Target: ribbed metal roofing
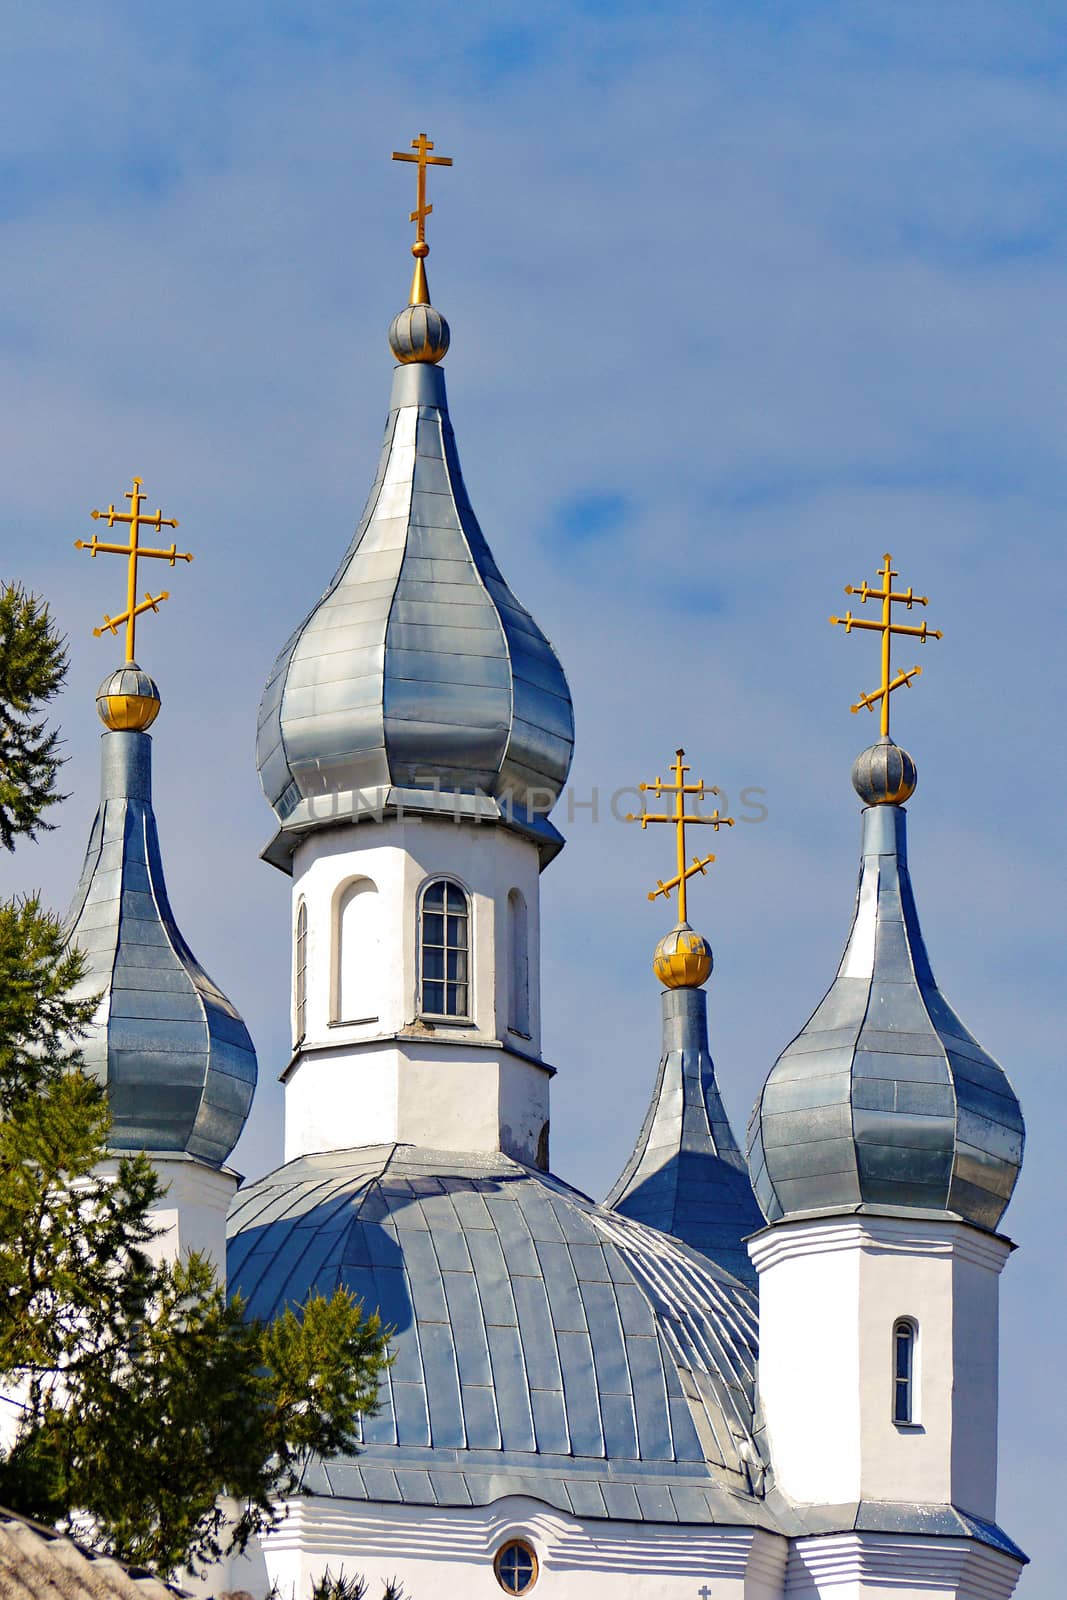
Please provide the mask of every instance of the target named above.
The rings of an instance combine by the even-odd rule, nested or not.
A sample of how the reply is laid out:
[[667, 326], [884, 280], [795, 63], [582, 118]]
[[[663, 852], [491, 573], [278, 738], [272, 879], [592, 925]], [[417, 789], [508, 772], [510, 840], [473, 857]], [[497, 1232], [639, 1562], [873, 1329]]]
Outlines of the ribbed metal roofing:
[[308, 1480], [311, 1491], [344, 1497], [432, 1505], [487, 1504], [510, 1493], [525, 1493], [577, 1515], [659, 1521], [763, 1523], [762, 1470], [753, 1434], [756, 1333], [756, 1296], [731, 1275], [672, 1239], [605, 1210], [557, 1180], [500, 1155], [465, 1155], [390, 1145], [301, 1157], [239, 1193], [230, 1216], [229, 1285], [247, 1298], [249, 1314], [263, 1318], [344, 1284], [394, 1327], [395, 1362], [383, 1381], [381, 1411], [365, 1424], [359, 1459], [327, 1462]]
[[651, 1103], [632, 1155], [604, 1204], [617, 1212], [677, 1238], [723, 1266], [742, 1281], [754, 1284], [756, 1276], [742, 1240], [763, 1226], [763, 1219], [720, 1095], [708, 1043], [706, 993], [702, 988], [679, 988], [663, 992], [663, 1052]]
[[110, 1143], [115, 1150], [181, 1151], [220, 1166], [235, 1146], [249, 1111], [257, 1075], [256, 1058], [250, 1035], [235, 1008], [199, 965], [177, 927], [167, 895], [151, 793], [151, 736], [137, 731], [113, 731], [103, 734], [101, 802], [93, 824], [80, 882], [66, 921], [68, 942], [76, 943], [87, 958], [87, 970], [77, 994], [103, 993], [91, 1034], [82, 1047], [87, 1066], [107, 1087], [112, 1120]]
[[260, 707], [257, 756], [262, 785], [283, 826], [335, 821], [363, 795], [399, 788], [476, 791], [544, 815], [558, 795], [569, 772], [573, 746], [573, 710], [562, 666], [544, 635], [504, 582], [478, 524], [464, 486], [440, 368], [420, 363], [397, 367], [378, 473], [355, 535], [327, 591], [282, 649], [266, 685]]
[[754, 1111], [749, 1130], [749, 1165], [754, 1189], [768, 1222], [799, 1212], [866, 1204], [948, 1212], [990, 1230], [997, 1226], [1011, 1196], [1022, 1162], [1024, 1127], [1019, 1103], [1005, 1073], [969, 1032], [938, 990], [923, 942], [906, 859], [906, 814], [900, 806], [873, 805], [863, 813], [863, 853], [854, 921], [836, 979], [818, 1009], [773, 1067]]

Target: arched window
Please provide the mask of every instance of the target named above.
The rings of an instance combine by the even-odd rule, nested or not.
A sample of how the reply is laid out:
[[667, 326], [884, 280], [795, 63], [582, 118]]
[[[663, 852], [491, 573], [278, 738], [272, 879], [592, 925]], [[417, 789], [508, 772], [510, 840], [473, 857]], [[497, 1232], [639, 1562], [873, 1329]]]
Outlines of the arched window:
[[528, 923], [526, 902], [520, 890], [512, 889], [508, 894], [507, 911], [508, 986], [508, 1025], [511, 1030], [525, 1037], [530, 1035], [529, 957], [528, 948]]
[[916, 1421], [915, 1384], [916, 1324], [910, 1319], [902, 1318], [895, 1323], [893, 1331], [893, 1422], [898, 1425], [908, 1425]]
[[381, 944], [377, 885], [369, 878], [363, 877], [354, 880], [343, 886], [338, 896], [335, 917], [335, 961], [333, 1017], [337, 1022], [356, 1022], [377, 1020], [381, 983]]
[[468, 897], [460, 884], [441, 878], [429, 884], [422, 893], [420, 917], [420, 1008], [423, 1015], [462, 1018], [469, 1017], [469, 953], [470, 911]]
[[494, 1560], [494, 1571], [501, 1588], [508, 1594], [516, 1596], [527, 1594], [533, 1588], [538, 1576], [538, 1559], [533, 1547], [525, 1540], [513, 1539], [504, 1544], [498, 1551]]
[[307, 988], [307, 916], [306, 903], [302, 898], [298, 906], [295, 935], [294, 962], [295, 1036], [297, 1044], [302, 1040], [306, 1032]]

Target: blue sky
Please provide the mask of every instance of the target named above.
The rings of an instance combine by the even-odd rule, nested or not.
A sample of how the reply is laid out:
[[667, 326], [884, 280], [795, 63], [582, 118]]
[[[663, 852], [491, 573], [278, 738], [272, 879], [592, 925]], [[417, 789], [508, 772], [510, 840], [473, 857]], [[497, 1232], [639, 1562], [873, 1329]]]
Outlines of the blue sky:
[[847, 707], [874, 679], [873, 652], [825, 623], [888, 547], [944, 632], [893, 724], [920, 766], [910, 845], [924, 928], [942, 988], [1015, 1082], [1031, 1127], [1026, 1167], [1006, 1224], [1022, 1247], [1004, 1277], [1002, 1522], [1034, 1554], [1022, 1600], [1053, 1597], [1064, 1429], [1061, 1348], [1067, 1284], [1060, 1240], [1063, 945], [1061, 829], [1067, 277], [1067, 33], [1053, 4], [542, 4], [262, 4], [76, 7], [45, 2], [5, 18], [0, 401], [4, 459], [5, 569], [49, 596], [72, 643], [71, 681], [59, 711], [70, 759], [60, 831], [8, 862], [8, 883], [66, 903], [76, 878], [97, 790], [94, 690], [113, 657], [89, 629], [118, 599], [115, 573], [74, 554], [90, 508], [119, 497], [136, 471], [197, 553], [139, 652], [165, 695], [156, 735], [157, 803], [173, 900], [189, 942], [248, 1018], [260, 1053], [262, 1090], [238, 1160], [253, 1175], [279, 1158], [280, 1097], [273, 1080], [286, 1059], [287, 881], [255, 859], [272, 828], [252, 762], [257, 697], [277, 649], [332, 573], [369, 487], [389, 388], [385, 328], [407, 293], [409, 176], [387, 158], [423, 127], [457, 163], [432, 189], [430, 287], [452, 326], [449, 392], [469, 489], [502, 570], [560, 649], [579, 718], [573, 796], [601, 795], [601, 812], [557, 810], [570, 845], [544, 879], [546, 1053], [554, 1063], [554, 1168], [594, 1194], [607, 1189], [636, 1136], [659, 1054], [659, 1000], [648, 962], [664, 916], [644, 898], [662, 867], [654, 841], [609, 819], [612, 791], [664, 768], [678, 741], [733, 801], [747, 785], [766, 790], [767, 820], [721, 836], [713, 876], [693, 890], [692, 917], [713, 942], [712, 1035], [724, 1096], [739, 1134], [763, 1076], [829, 984], [849, 920], [859, 833], [848, 767], [874, 727]]

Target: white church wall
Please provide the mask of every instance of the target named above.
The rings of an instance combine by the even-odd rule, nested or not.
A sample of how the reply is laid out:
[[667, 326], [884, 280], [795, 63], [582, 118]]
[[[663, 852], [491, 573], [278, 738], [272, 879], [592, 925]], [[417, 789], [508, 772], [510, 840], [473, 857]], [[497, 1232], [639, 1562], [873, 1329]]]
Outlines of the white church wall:
[[527, 1592], [531, 1600], [782, 1600], [788, 1544], [782, 1537], [755, 1528], [660, 1525], [575, 1519], [528, 1497], [512, 1496], [486, 1507], [432, 1508], [319, 1499], [292, 1502], [281, 1526], [232, 1565], [225, 1587], [246, 1590], [257, 1600], [276, 1582], [280, 1600], [304, 1600], [325, 1569], [362, 1574], [368, 1581], [368, 1597], [376, 1595], [388, 1578], [399, 1578], [410, 1600], [503, 1600], [505, 1593], [493, 1571], [494, 1555], [509, 1539], [527, 1540], [538, 1560], [538, 1578]]
[[[205, 1256], [215, 1265], [220, 1277], [225, 1277], [227, 1213], [238, 1186], [238, 1175], [228, 1168], [217, 1169], [183, 1153], [147, 1152], [166, 1192], [150, 1213], [158, 1231], [147, 1252], [156, 1261], [184, 1257], [194, 1250]], [[111, 1157], [97, 1168], [98, 1175], [113, 1178], [118, 1174], [119, 1158]]]
[[[532, 843], [498, 826], [407, 816], [319, 831], [302, 844], [294, 861], [293, 942], [302, 908], [306, 918], [306, 1003], [300, 1010], [304, 1029], [286, 1079], [286, 1159], [327, 1148], [396, 1141], [461, 1150], [498, 1149], [535, 1161], [548, 1115], [548, 1073], [539, 1065], [538, 854]], [[458, 884], [469, 897], [469, 1015], [458, 1019], [423, 1016], [419, 996], [419, 907], [425, 886], [443, 876]], [[522, 905], [526, 960], [515, 957], [515, 906]], [[519, 1028], [515, 1016], [517, 971], [526, 980]]]
[[[995, 1516], [997, 1277], [1011, 1246], [964, 1224], [869, 1216], [838, 1216], [777, 1225], [752, 1240], [750, 1252], [760, 1274], [760, 1388], [778, 1487], [797, 1503], [839, 1504], [860, 1499], [957, 1506], [991, 1521]], [[911, 1318], [917, 1327], [916, 1368], [917, 1409], [910, 1425], [893, 1421], [893, 1328], [900, 1318]]]

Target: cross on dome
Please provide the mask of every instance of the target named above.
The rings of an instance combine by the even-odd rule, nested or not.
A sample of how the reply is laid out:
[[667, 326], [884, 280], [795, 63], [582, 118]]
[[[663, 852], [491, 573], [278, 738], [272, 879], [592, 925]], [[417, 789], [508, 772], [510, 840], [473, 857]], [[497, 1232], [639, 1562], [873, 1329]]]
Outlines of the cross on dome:
[[929, 638], [942, 639], [941, 630], [931, 630], [925, 621], [918, 626], [899, 624], [892, 620], [893, 604], [903, 604], [909, 611], [916, 604], [926, 607], [929, 597], [915, 595], [910, 585], [905, 591], [893, 591], [892, 579], [900, 574], [891, 566], [891, 554], [885, 553], [883, 568], [878, 572], [884, 586], [878, 589], [871, 588], [865, 580], [858, 588], [851, 585], [844, 587], [846, 595], [857, 596], [863, 605], [870, 599], [882, 602], [882, 620], [854, 617], [849, 610], [844, 617], [830, 616], [830, 625], [843, 625], [847, 634], [854, 628], [875, 631], [881, 633], [881, 685], [876, 691], [863, 695], [850, 709], [854, 714], [865, 708], [873, 712], [874, 706], [880, 702], [880, 732], [883, 739], [889, 738], [889, 702], [892, 692], [901, 687], [910, 686], [911, 680], [921, 674], [922, 668], [918, 666], [891, 676], [891, 641], [893, 635], [912, 636], [924, 644]]
[[129, 542], [124, 545], [101, 542], [95, 533], [91, 541], [75, 540], [75, 548], [88, 550], [94, 559], [100, 552], [127, 556], [127, 609], [114, 618], [105, 613], [103, 625], [93, 629], [94, 637], [101, 637], [105, 631], [115, 636], [120, 625], [126, 626], [126, 665], [135, 664], [135, 634], [137, 617], [149, 610], [158, 611], [159, 604], [169, 598], [169, 591], [154, 596], [148, 591], [143, 602], [137, 603], [138, 560], [146, 558], [167, 560], [173, 569], [178, 559], [190, 563], [194, 556], [189, 552], [178, 552], [174, 543], [168, 548], [143, 547], [139, 543], [140, 528], [145, 527], [159, 531], [164, 527], [177, 529], [178, 519], [164, 518], [160, 507], [154, 514], [142, 512], [142, 480], [134, 476], [132, 490], [124, 493], [131, 503], [130, 512], [118, 512], [112, 502], [105, 513], [95, 509], [90, 514], [94, 521], [106, 518], [108, 528], [125, 523], [129, 528]]
[[711, 951], [703, 937], [689, 927], [687, 916], [687, 882], [696, 875], [706, 875], [706, 867], [716, 859], [714, 854], [694, 857], [690, 866], [686, 864], [686, 826], [709, 825], [717, 831], [722, 826], [734, 826], [734, 818], [721, 816], [717, 808], [711, 815], [686, 810], [686, 796], [700, 799], [721, 793], [714, 785], [706, 789], [704, 779], [687, 785], [684, 776], [691, 770], [684, 762], [685, 749], [679, 748], [672, 766], [675, 782], [669, 783], [658, 776], [652, 783], [640, 782], [640, 792], [674, 797], [673, 812], [660, 814], [645, 812], [628, 814], [626, 820], [640, 822], [643, 831], [649, 823], [673, 825], [675, 831], [677, 872], [667, 881], [657, 880], [657, 888], [647, 894], [652, 902], [662, 895], [667, 900], [676, 888], [678, 893], [678, 924], [657, 946], [653, 962], [654, 970], [667, 987], [695, 987], [705, 982], [712, 969]]

